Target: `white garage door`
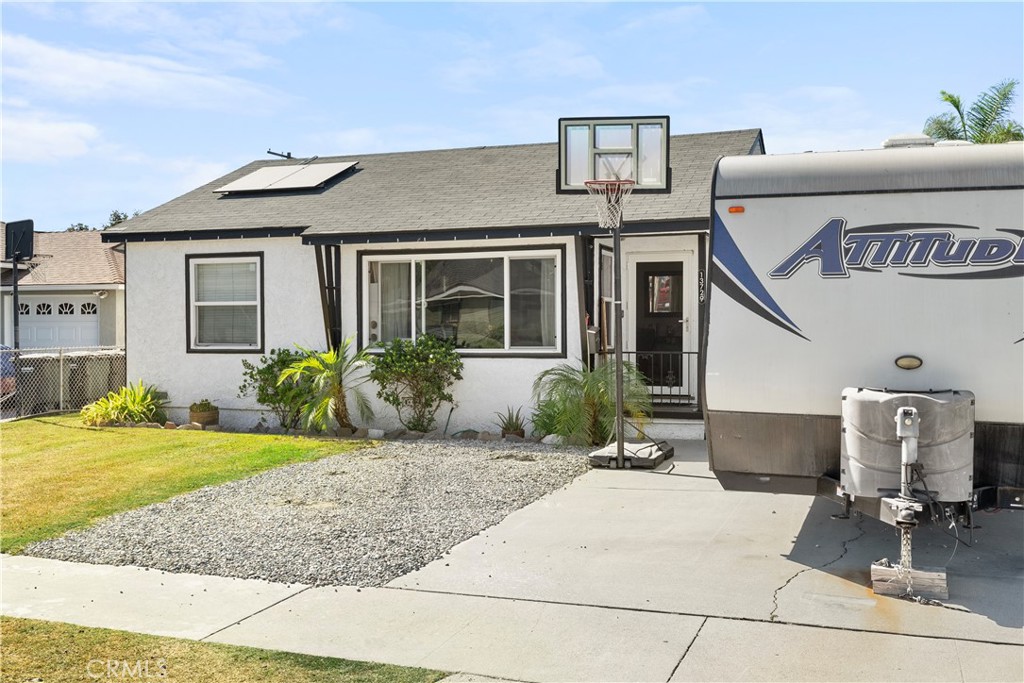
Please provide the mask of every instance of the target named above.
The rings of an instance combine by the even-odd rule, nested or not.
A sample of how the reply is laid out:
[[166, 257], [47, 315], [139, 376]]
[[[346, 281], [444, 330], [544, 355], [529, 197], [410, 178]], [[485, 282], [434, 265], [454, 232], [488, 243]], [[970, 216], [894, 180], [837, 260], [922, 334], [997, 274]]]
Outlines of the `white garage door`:
[[20, 295], [19, 300], [19, 312], [20, 338], [22, 348], [42, 348], [96, 346], [99, 341], [99, 321], [97, 300], [94, 296], [58, 295]]

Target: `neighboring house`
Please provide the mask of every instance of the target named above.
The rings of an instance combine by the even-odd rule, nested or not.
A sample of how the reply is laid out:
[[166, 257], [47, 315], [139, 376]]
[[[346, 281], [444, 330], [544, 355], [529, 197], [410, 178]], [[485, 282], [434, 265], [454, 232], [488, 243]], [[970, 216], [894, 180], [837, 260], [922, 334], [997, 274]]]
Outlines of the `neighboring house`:
[[[34, 232], [34, 258], [20, 265], [18, 275], [20, 345], [22, 349], [113, 346], [122, 347], [125, 343], [125, 275], [123, 250], [120, 245], [104, 243], [99, 231]], [[10, 347], [14, 345], [13, 265], [5, 261], [0, 272], [0, 343]], [[4, 248], [4, 236], [0, 233], [0, 254]]]
[[[189, 403], [208, 397], [221, 407], [221, 423], [239, 428], [256, 423], [261, 412], [253, 400], [237, 397], [243, 359], [252, 361], [274, 348], [301, 345], [318, 349], [353, 335], [360, 347], [425, 332], [454, 340], [465, 358], [464, 379], [455, 386], [456, 409], [437, 415], [441, 427], [494, 429], [495, 412], [529, 404], [536, 374], [561, 362], [577, 363], [611, 348], [611, 238], [597, 226], [594, 202], [581, 183], [593, 169], [565, 171], [580, 161], [551, 143], [290, 160], [259, 160], [102, 233], [104, 242], [123, 242], [127, 258], [127, 375], [167, 391], [173, 415], [182, 418]], [[633, 139], [653, 140], [671, 172], [634, 166], [639, 176], [662, 184], [643, 194], [643, 180], [626, 207], [623, 245], [624, 351], [648, 373], [656, 399], [699, 413], [698, 366], [712, 166], [719, 155], [763, 154], [760, 129], [659, 137], [635, 132]], [[393, 410], [378, 403], [378, 426], [394, 426]]]

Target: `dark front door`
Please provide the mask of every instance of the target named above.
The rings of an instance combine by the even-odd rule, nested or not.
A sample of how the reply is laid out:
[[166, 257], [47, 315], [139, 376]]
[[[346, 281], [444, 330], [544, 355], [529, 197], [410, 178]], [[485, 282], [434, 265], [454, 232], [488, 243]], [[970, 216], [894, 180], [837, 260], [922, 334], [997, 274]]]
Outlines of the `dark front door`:
[[683, 261], [670, 262], [641, 262], [637, 264], [636, 302], [636, 327], [635, 332], [637, 365], [647, 378], [656, 402], [660, 396], [686, 394], [686, 372], [684, 356], [684, 322]]

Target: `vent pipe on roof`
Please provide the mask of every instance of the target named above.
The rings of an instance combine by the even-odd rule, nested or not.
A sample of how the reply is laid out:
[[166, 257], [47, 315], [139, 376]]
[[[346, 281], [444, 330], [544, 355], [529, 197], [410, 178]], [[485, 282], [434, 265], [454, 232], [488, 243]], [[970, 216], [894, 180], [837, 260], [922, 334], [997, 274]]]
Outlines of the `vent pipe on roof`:
[[925, 134], [917, 133], [907, 133], [905, 134], [897, 134], [883, 141], [882, 148], [916, 148], [934, 146], [937, 141]]
[[266, 153], [275, 156], [287, 159], [292, 159], [292, 152], [281, 153], [275, 152], [269, 149], [268, 149]]

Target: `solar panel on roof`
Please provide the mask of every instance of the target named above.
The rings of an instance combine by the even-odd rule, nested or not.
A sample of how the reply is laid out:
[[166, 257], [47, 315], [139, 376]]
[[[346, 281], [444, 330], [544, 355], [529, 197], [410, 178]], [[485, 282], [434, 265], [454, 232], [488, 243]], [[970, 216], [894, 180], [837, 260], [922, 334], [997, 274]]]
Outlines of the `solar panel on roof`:
[[213, 191], [217, 193], [253, 192], [301, 189], [309, 189], [321, 186], [328, 181], [355, 166], [357, 162], [333, 162], [317, 164], [302, 164], [264, 167], [256, 170]]

